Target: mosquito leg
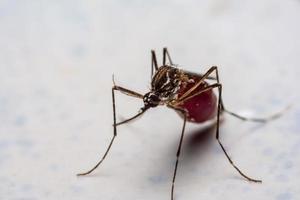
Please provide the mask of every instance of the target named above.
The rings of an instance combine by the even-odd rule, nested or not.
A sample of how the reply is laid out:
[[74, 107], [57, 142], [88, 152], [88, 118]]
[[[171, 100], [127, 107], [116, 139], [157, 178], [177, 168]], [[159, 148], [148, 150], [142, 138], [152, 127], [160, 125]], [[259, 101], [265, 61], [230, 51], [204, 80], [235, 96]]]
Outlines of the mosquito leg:
[[114, 93], [116, 89], [114, 86], [112, 89], [112, 93], [113, 109], [113, 120], [114, 124], [113, 129], [113, 136], [109, 145], [104, 155], [100, 161], [91, 169], [88, 171], [84, 173], [82, 173], [76, 174], [79, 176], [81, 176], [89, 174], [97, 168], [103, 161], [107, 155], [109, 151], [110, 150], [115, 138], [117, 135], [116, 123], [116, 119], [115, 102], [115, 93]]
[[218, 87], [221, 84], [216, 83], [215, 84], [209, 85], [208, 86], [203, 88], [198, 92], [197, 92], [194, 94], [187, 96], [184, 98], [175, 102], [174, 105], [176, 106], [183, 103], [188, 100], [203, 93], [204, 92], [211, 90], [214, 88]]
[[[115, 85], [114, 88], [119, 91], [126, 95], [131, 96], [142, 99], [143, 97], [144, 96], [136, 92], [129, 90], [125, 88], [120, 87]], [[142, 108], [140, 112], [134, 116], [121, 122], [116, 123], [115, 125], [118, 126], [122, 124], [124, 124], [130, 121], [135, 119], [140, 116], [147, 110], [146, 108]]]
[[[182, 101], [180, 100], [184, 99], [188, 96], [198, 87], [203, 83], [205, 79], [207, 79], [212, 72], [218, 68], [215, 66], [212, 67], [208, 70], [207, 71], [200, 79], [197, 83], [186, 92], [177, 100]], [[218, 80], [218, 77], [217, 78]]]
[[[124, 88], [120, 86], [115, 85], [115, 82], [113, 77], [113, 81], [114, 85], [113, 88], [114, 88], [122, 93], [127, 95], [130, 96], [137, 98], [143, 99], [143, 95], [140, 94], [134, 91]], [[116, 123], [116, 126], [126, 123], [138, 117], [146, 111], [146, 110], [147, 109], [143, 108], [142, 107], [141, 112], [140, 112], [136, 115], [128, 119], [118, 123]]]
[[154, 71], [157, 71], [158, 70], [158, 66], [155, 52], [154, 50], [151, 50], [151, 58], [152, 56], [151, 61], [151, 79], [152, 79]]
[[82, 176], [87, 175], [94, 171], [104, 160], [109, 152], [111, 148], [115, 138], [116, 138], [117, 134], [117, 129], [116, 116], [115, 95], [115, 91], [117, 90], [127, 95], [139, 98], [140, 98], [144, 97], [140, 94], [130, 90], [124, 88], [119, 86], [114, 85], [112, 88], [112, 95], [113, 113], [113, 136], [105, 153], [102, 158], [93, 168], [86, 172], [77, 174], [77, 176]]
[[221, 142], [219, 138], [219, 132], [220, 116], [222, 107], [221, 103], [222, 91], [222, 85], [220, 84], [218, 84], [218, 89], [219, 93], [218, 104], [217, 123], [216, 136], [216, 138], [223, 151], [231, 165], [239, 172], [239, 174], [249, 181], [254, 182], [262, 183], [261, 182], [263, 181], [255, 179], [251, 178], [243, 173], [234, 163], [229, 156]]
[[[213, 70], [214, 72], [215, 70], [216, 76], [216, 80], [219, 85], [220, 83], [218, 70], [218, 67], [216, 66], [212, 66]], [[224, 109], [224, 106], [222, 97], [220, 97], [221, 111], [225, 110]]]
[[170, 56], [168, 51], [166, 47], [164, 48], [163, 49], [163, 66], [167, 65], [166, 64], [166, 56], [168, 58], [170, 66], [171, 65], [173, 65], [173, 63]]
[[[239, 119], [246, 121], [251, 121], [256, 122], [265, 123], [272, 120], [279, 118], [283, 113], [284, 112], [288, 109], [290, 108], [288, 107], [285, 109], [268, 117], [264, 118], [257, 118], [245, 117], [228, 110], [224, 107], [224, 104], [221, 96], [221, 111], [223, 111]], [[216, 66], [215, 68], [216, 78], [217, 83], [220, 83], [219, 78], [218, 70]]]
[[139, 93], [125, 88], [117, 85], [116, 84], [114, 78], [114, 74], [112, 77], [113, 85], [112, 89], [115, 90], [117, 90], [126, 95], [131, 96], [137, 98], [143, 99], [143, 95]]
[[175, 182], [177, 171], [179, 161], [180, 151], [181, 153], [182, 144], [184, 136], [185, 131], [186, 119], [186, 114], [184, 110], [171, 106], [168, 106], [174, 109], [179, 111], [180, 113], [181, 111], [184, 117], [184, 121], [181, 134], [180, 141], [178, 147], [177, 153], [176, 156], [176, 160], [174, 172], [172, 181], [171, 196], [171, 200], [175, 199], [174, 198], [174, 188]]
[[262, 182], [261, 180], [257, 180], [249, 177], [242, 172], [233, 162], [226, 151], [219, 138], [219, 131], [220, 117], [222, 109], [221, 101], [222, 93], [222, 85], [218, 83], [215, 83], [204, 88], [200, 91], [192, 95], [188, 96], [184, 99], [178, 102], [176, 102], [175, 106], [178, 104], [180, 104], [189, 99], [201, 94], [201, 93], [205, 92], [214, 88], [218, 88], [219, 93], [218, 104], [217, 121], [216, 138], [223, 151], [230, 163], [239, 173], [242, 176], [248, 180], [254, 182]]
[[133, 97], [142, 99], [143, 97], [144, 96], [134, 91], [130, 90], [127, 89], [116, 85], [114, 85], [113, 88], [115, 90], [117, 90], [124, 94], [129, 95], [127, 96], [131, 96]]
[[[216, 80], [216, 78], [211, 76], [206, 77], [207, 80]], [[203, 76], [203, 74], [198, 74], [201, 76]]]
[[263, 123], [270, 122], [268, 121], [274, 120], [282, 116], [284, 112], [288, 110], [291, 107], [289, 106], [285, 108], [285, 109], [271, 115], [267, 117], [263, 118], [249, 117], [245, 117], [228, 110], [224, 108], [224, 104], [222, 107], [223, 107], [223, 111], [241, 120], [245, 121], [249, 121]]

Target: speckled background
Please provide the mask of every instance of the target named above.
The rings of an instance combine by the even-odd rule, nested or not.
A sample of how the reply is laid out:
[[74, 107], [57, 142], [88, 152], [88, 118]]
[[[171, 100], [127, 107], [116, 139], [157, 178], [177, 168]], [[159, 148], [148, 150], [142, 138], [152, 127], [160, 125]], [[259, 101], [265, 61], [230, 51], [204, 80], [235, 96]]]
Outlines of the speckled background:
[[[134, 0], [124, 1], [117, 0], [109, 1], [28, 1], [0, 0], [0, 199], [21, 200], [53, 199], [112, 200], [159, 200], [170, 199], [170, 186], [182, 121], [174, 111], [166, 108], [152, 109], [139, 120], [119, 128], [119, 134], [105, 163], [91, 176], [78, 178], [75, 174], [91, 168], [104, 152], [112, 135], [111, 78], [114, 72], [117, 84], [144, 93], [148, 91], [150, 80], [150, 49], [156, 49], [160, 59], [162, 47], [167, 46], [175, 63], [188, 70], [203, 72], [213, 65], [218, 65], [224, 89], [224, 102], [231, 110], [251, 116], [266, 116], [292, 104], [292, 108], [279, 119], [266, 124], [245, 123], [226, 114], [221, 127], [221, 138], [233, 160], [247, 175], [264, 180], [262, 184], [254, 184], [243, 180], [229, 164], [215, 140], [213, 130], [199, 131], [200, 125], [188, 124], [178, 171], [175, 194], [176, 200], [262, 199], [281, 200], [300, 200], [300, 108], [299, 104], [300, 46], [300, 0], [244, 1], [235, 0], [141, 1]], [[142, 105], [141, 101], [117, 94], [118, 120], [134, 115]]]

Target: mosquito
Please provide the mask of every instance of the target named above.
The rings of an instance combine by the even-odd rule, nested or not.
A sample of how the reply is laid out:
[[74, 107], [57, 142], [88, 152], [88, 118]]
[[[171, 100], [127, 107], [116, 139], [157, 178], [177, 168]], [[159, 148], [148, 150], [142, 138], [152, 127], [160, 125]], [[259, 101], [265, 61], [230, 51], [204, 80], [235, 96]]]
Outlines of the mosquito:
[[[104, 160], [109, 152], [117, 135], [117, 126], [127, 123], [143, 115], [148, 109], [164, 105], [176, 111], [183, 119], [183, 123], [180, 138], [176, 155], [176, 161], [172, 180], [171, 193], [171, 200], [174, 200], [174, 188], [178, 165], [184, 137], [186, 122], [198, 123], [202, 123], [216, 118], [216, 139], [229, 162], [240, 175], [250, 182], [261, 183], [261, 180], [252, 178], [244, 173], [241, 169], [237, 167], [228, 154], [219, 138], [219, 134], [220, 118], [221, 114], [225, 112], [244, 121], [265, 122], [279, 117], [280, 113], [275, 114], [267, 118], [248, 118], [227, 110], [224, 106], [222, 99], [222, 85], [219, 80], [218, 68], [213, 66], [207, 70], [204, 74], [200, 74], [183, 70], [176, 67], [173, 63], [167, 48], [163, 48], [163, 56], [162, 65], [158, 66], [155, 52], [153, 49], [151, 52], [152, 59], [151, 64], [151, 87], [150, 91], [143, 95], [139, 93], [117, 85], [116, 85], [113, 79], [112, 95], [113, 115], [113, 136], [106, 151], [101, 159], [93, 168], [86, 172], [77, 174], [79, 176], [87, 175], [94, 171]], [[130, 118], [120, 122], [116, 122], [115, 90], [127, 95], [144, 100], [144, 105], [137, 114]], [[214, 89], [218, 89], [218, 99], [213, 90]], [[210, 84], [209, 85], [208, 80], [215, 82]]]

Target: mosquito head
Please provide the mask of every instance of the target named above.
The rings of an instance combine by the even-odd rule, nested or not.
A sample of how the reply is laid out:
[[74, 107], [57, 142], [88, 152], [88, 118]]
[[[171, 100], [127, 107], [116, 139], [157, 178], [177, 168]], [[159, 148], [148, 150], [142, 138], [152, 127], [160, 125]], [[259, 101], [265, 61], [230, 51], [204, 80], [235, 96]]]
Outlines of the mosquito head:
[[143, 100], [146, 108], [147, 107], [155, 107], [159, 105], [161, 100], [160, 99], [158, 94], [154, 92], [149, 92], [145, 94], [143, 98]]

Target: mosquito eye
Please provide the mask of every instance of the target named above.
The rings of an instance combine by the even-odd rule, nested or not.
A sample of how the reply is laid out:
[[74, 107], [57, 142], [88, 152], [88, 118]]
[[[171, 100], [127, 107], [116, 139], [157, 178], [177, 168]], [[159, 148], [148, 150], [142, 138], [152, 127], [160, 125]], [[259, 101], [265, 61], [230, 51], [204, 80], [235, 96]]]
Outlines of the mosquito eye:
[[151, 95], [151, 97], [150, 97], [152, 101], [157, 102], [161, 101], [160, 100], [159, 96], [157, 95], [153, 95], [155, 94]]
[[143, 99], [145, 105], [147, 106], [154, 107], [158, 105], [160, 101], [160, 100], [159, 96], [151, 92], [150, 92], [146, 94], [145, 95]]

